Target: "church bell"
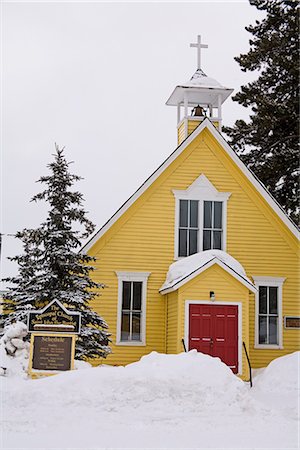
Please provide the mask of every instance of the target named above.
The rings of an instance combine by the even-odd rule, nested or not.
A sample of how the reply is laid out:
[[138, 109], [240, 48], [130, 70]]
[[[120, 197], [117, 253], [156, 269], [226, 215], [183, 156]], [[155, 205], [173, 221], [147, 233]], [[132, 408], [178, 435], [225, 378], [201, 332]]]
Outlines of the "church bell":
[[199, 106], [201, 105], [197, 105], [194, 109], [193, 107], [192, 114], [192, 116], [203, 116], [205, 115], [204, 111], [202, 107]]

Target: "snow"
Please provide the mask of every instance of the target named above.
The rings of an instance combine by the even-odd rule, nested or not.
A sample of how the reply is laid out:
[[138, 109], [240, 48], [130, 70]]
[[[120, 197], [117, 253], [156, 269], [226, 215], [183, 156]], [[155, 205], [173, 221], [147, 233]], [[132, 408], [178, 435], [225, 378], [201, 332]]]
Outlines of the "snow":
[[[253, 389], [234, 375], [219, 359], [192, 351], [177, 355], [168, 355], [152, 352], [137, 362], [124, 367], [101, 366], [84, 370], [73, 371], [37, 380], [27, 380], [19, 379], [17, 384], [13, 378], [1, 377], [3, 412], [3, 422], [2, 438], [3, 448], [41, 449], [147, 449], [158, 449], [217, 448], [238, 449], [279, 448], [284, 449], [297, 448], [297, 420], [296, 409], [290, 406], [297, 405], [295, 377], [290, 372], [297, 373], [298, 369], [299, 353], [280, 358], [258, 374], [254, 381]], [[287, 415], [279, 401], [270, 402], [270, 396], [276, 394], [290, 407]]]
[[218, 81], [213, 78], [207, 76], [201, 69], [197, 69], [197, 70], [193, 75], [189, 81], [183, 85], [188, 87], [191, 86], [203, 87], [214, 88], [225, 89]]
[[179, 260], [172, 264], [169, 268], [165, 282], [159, 290], [162, 291], [169, 288], [173, 286], [214, 259], [218, 260], [224, 263], [245, 280], [252, 285], [252, 283], [246, 275], [246, 273], [243, 267], [239, 262], [226, 252], [219, 250], [209, 250], [200, 252]]

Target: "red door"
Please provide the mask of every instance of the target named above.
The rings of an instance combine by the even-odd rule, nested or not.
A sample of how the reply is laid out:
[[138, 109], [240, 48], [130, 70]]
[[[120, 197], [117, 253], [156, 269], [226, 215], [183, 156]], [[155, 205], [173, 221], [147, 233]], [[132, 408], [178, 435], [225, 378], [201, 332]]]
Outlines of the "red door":
[[217, 305], [191, 304], [189, 307], [189, 350], [194, 349], [200, 352], [208, 354], [212, 356], [218, 357], [231, 368], [234, 373], [238, 373], [238, 306], [226, 305]]

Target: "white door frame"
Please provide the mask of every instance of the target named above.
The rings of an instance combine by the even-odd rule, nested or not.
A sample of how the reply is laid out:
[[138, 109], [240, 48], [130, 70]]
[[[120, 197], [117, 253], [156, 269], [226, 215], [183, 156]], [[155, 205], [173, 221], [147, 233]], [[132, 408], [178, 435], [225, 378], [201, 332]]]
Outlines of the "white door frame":
[[224, 306], [238, 306], [238, 371], [237, 375], [242, 375], [243, 368], [242, 365], [242, 341], [243, 343], [242, 336], [242, 303], [240, 302], [210, 301], [200, 300], [185, 300], [185, 316], [184, 333], [184, 337], [185, 345], [188, 352], [189, 350], [189, 306], [194, 304], [199, 305], [201, 304], [209, 306], [219, 305]]

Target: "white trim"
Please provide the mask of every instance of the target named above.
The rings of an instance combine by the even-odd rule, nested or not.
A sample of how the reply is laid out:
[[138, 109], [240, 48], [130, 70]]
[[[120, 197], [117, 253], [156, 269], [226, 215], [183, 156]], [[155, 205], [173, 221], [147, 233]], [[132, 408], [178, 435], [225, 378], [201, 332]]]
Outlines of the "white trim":
[[160, 289], [159, 292], [163, 295], [167, 294], [176, 290], [215, 264], [219, 265], [222, 268], [226, 271], [252, 292], [255, 293], [257, 292], [257, 288], [251, 283], [249, 279], [243, 277], [231, 268], [231, 267], [224, 263], [216, 257], [214, 257], [204, 265], [195, 271], [194, 271], [179, 281], [176, 282], [171, 286], [166, 289]]
[[[255, 294], [255, 339], [254, 348], [259, 349], [283, 349], [283, 326], [282, 303], [282, 286], [285, 279], [284, 277], [253, 276], [252, 277], [257, 288], [257, 292]], [[278, 344], [259, 344], [259, 320], [258, 322], [259, 314], [259, 286], [278, 287], [278, 295], [277, 299], [278, 303]]]
[[[146, 306], [147, 286], [147, 282], [149, 275], [150, 277], [151, 272], [135, 272], [115, 271], [118, 278], [118, 303], [117, 318], [116, 341], [116, 345], [125, 346], [146, 346]], [[141, 341], [121, 341], [121, 325], [122, 303], [122, 297], [123, 281], [142, 282], [142, 301], [141, 308], [142, 312], [141, 317]]]
[[206, 118], [175, 150], [159, 167], [116, 212], [94, 235], [81, 249], [81, 251], [88, 251], [100, 237], [102, 237], [108, 230], [152, 184], [167, 168], [203, 130], [207, 128], [239, 168], [262, 196], [291, 232], [299, 239], [299, 232], [296, 226], [289, 218], [283, 210], [263, 185], [243, 163], [208, 118]]
[[174, 260], [181, 259], [178, 255], [178, 249], [179, 211], [179, 200], [199, 200], [198, 215], [198, 252], [203, 251], [203, 220], [204, 201], [217, 201], [222, 202], [222, 246], [221, 250], [226, 251], [227, 235], [227, 202], [232, 193], [228, 192], [219, 192], [205, 175], [201, 173], [186, 190], [174, 190], [172, 191], [175, 197], [175, 231], [174, 254]]
[[242, 341], [243, 343], [242, 334], [242, 302], [205, 301], [206, 300], [185, 300], [185, 312], [184, 337], [185, 345], [188, 352], [189, 350], [189, 306], [192, 304], [198, 304], [211, 305], [211, 306], [215, 305], [219, 305], [238, 306], [238, 371], [237, 375], [242, 375], [243, 370], [242, 359]]

